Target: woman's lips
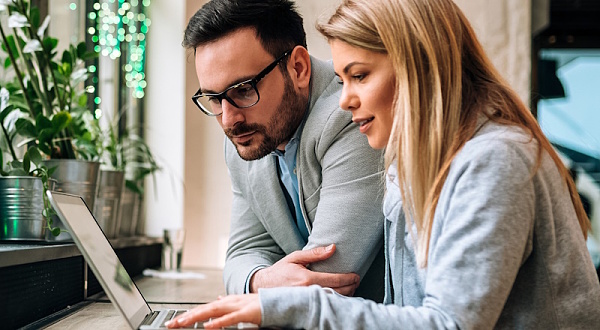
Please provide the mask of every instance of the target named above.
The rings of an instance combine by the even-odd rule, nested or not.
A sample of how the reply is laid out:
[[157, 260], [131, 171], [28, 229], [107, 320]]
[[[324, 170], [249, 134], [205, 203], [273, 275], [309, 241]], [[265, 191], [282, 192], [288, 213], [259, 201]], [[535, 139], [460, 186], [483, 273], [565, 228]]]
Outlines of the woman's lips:
[[369, 129], [374, 118], [375, 117], [369, 117], [371, 118], [361, 119], [352, 120], [355, 122], [359, 125], [359, 129], [361, 133], [365, 134], [368, 129]]

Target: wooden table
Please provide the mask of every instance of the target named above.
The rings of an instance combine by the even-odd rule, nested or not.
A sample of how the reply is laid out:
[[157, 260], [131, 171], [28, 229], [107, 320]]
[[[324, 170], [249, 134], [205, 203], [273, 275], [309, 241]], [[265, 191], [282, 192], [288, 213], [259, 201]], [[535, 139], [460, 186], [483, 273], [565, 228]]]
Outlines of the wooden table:
[[[206, 279], [166, 279], [151, 277], [143, 277], [135, 280], [135, 282], [152, 309], [170, 308], [189, 309], [199, 304], [209, 302], [217, 299], [219, 295], [226, 295], [222, 278], [222, 271], [215, 269], [187, 269], [183, 271], [205, 274]], [[103, 296], [98, 299], [90, 299], [82, 304], [73, 312], [44, 328], [46, 329], [125, 329], [130, 329], [125, 319], [107, 298]]]

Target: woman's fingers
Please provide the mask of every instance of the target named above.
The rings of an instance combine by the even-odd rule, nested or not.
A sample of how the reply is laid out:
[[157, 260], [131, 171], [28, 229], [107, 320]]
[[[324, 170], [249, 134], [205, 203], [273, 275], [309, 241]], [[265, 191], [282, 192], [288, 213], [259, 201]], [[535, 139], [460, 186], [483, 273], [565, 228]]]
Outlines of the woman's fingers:
[[231, 296], [227, 296], [208, 304], [199, 306], [183, 314], [171, 321], [166, 323], [168, 328], [174, 328], [190, 326], [197, 322], [202, 322], [206, 320], [213, 319], [212, 321], [206, 323], [206, 327], [215, 328], [244, 322], [260, 324], [261, 318], [260, 304], [258, 295], [254, 294], [246, 294], [248, 295]]
[[[230, 313], [218, 318], [210, 320], [211, 321], [204, 323], [204, 328], [220, 328], [244, 322], [247, 323], [260, 324], [260, 319], [256, 320], [256, 315], [252, 311], [243, 310]], [[258, 312], [260, 315], [260, 310]]]

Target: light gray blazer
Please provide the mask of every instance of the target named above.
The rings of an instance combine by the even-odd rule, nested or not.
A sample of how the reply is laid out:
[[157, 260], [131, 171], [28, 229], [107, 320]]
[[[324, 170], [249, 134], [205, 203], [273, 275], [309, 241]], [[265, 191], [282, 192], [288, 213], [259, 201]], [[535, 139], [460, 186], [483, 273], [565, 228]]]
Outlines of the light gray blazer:
[[379, 301], [383, 299], [384, 274], [382, 201], [384, 193], [383, 188], [382, 153], [372, 149], [351, 120], [351, 113], [340, 109], [338, 105], [341, 87], [337, 82], [331, 64], [311, 57], [312, 68], [310, 105], [297, 153], [297, 172], [301, 207], [309, 232], [308, 244], [304, 243], [296, 228], [278, 178], [275, 156], [269, 155], [254, 161], [245, 161], [239, 157], [234, 146], [228, 139], [225, 143], [225, 156], [232, 183], [233, 199], [230, 235], [224, 272], [225, 287], [229, 294], [243, 294], [249, 277], [257, 268], [270, 266], [293, 251], [336, 243], [337, 250], [330, 259], [310, 266], [314, 271], [340, 273], [353, 272], [361, 275], [361, 284], [355, 295]]

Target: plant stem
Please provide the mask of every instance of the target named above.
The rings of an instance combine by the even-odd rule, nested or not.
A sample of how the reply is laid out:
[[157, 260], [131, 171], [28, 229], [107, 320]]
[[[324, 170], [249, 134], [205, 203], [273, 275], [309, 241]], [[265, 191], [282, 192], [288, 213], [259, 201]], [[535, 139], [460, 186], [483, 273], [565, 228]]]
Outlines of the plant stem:
[[[18, 159], [15, 152], [12, 144], [12, 140], [11, 140], [9, 135], [4, 126], [4, 122], [0, 123], [0, 126], [2, 126], [2, 129], [7, 141], [13, 160], [17, 160]], [[2, 165], [4, 164], [0, 164], [0, 168]]]
[[24, 97], [28, 105], [30, 114], [35, 118], [34, 110], [32, 105], [27, 95], [26, 89], [23, 82], [23, 75], [18, 67], [17, 62], [16, 64], [16, 59], [10, 48], [8, 44], [8, 40], [5, 34], [1, 24], [0, 25], [0, 33], [10, 59], [14, 65], [13, 66], [18, 79], [19, 83], [24, 95]]
[[30, 37], [35, 38], [41, 45], [43, 50], [43, 54], [48, 57], [48, 69], [50, 73], [55, 89], [59, 103], [59, 106], [61, 110], [65, 109], [64, 99], [63, 99], [58, 86], [57, 80], [53, 71], [49, 64], [50, 60], [49, 56], [49, 52], [44, 48], [44, 45], [40, 37], [34, 32], [32, 28], [32, 24], [30, 16], [27, 12], [25, 4], [22, 0], [19, 3], [22, 9], [23, 15], [25, 15], [29, 24], [28, 29], [30, 33]]
[[[53, 114], [52, 106], [50, 103], [46, 86], [40, 83], [43, 77], [38, 77], [31, 72], [32, 71], [27, 62], [26, 67], [31, 78], [32, 85], [47, 110], [47, 115], [49, 116]], [[33, 31], [31, 27], [32, 26], [32, 22], [24, 1], [17, 1], [16, 5], [20, 10], [20, 14], [26, 17], [28, 25], [27, 29], [30, 35], [30, 38], [36, 38], [40, 43], [43, 50], [43, 45], [39, 39], [39, 37]], [[16, 42], [18, 50], [19, 50], [24, 61], [26, 60], [19, 43]], [[44, 69], [41, 65], [42, 63], [38, 57], [38, 61], [40, 65], [40, 75], [44, 76], [43, 75], [43, 69]], [[44, 88], [45, 93], [46, 97], [42, 97], [41, 92], [40, 86]], [[37, 78], [35, 84], [33, 81], [33, 77]], [[38, 56], [35, 53], [31, 56]], [[17, 36], [16, 30], [14, 35]], [[46, 54], [45, 51], [42, 53]]]
[[[30, 77], [31, 85], [41, 101], [42, 101], [44, 107], [47, 108], [48, 113], [50, 116], [53, 112], [52, 107], [48, 100], [44, 97], [43, 97], [39, 86], [38, 85], [39, 82], [37, 76], [32, 69], [33, 64], [26, 58], [21, 46], [19, 42], [18, 43], [18, 38], [14, 38], [16, 39], [15, 44], [18, 52], [21, 57], [25, 63], [25, 67]], [[13, 29], [14, 36], [17, 37], [16, 29]], [[25, 89], [24, 92], [25, 96], [27, 97], [27, 93]], [[14, 66], [16, 67], [16, 62]]]
[[[41, 97], [41, 93], [37, 88], [36, 91], [47, 107], [48, 112], [48, 116], [53, 114], [52, 104], [50, 104], [50, 99], [46, 81], [43, 72], [46, 69], [45, 64], [50, 73], [58, 101], [60, 110], [69, 110], [66, 106], [55, 75], [50, 63], [50, 51], [46, 50], [42, 41], [38, 34], [33, 31], [31, 17], [27, 11], [24, 1], [17, 1], [17, 5], [20, 9], [22, 13], [21, 14], [25, 16], [29, 25], [28, 30], [31, 39], [32, 37], [39, 42], [42, 48], [43, 60], [36, 52], [35, 55], [38, 60], [40, 73], [42, 81], [41, 84], [47, 97], [45, 98]], [[52, 140], [50, 146], [53, 154], [50, 158], [64, 158], [75, 159], [75, 154], [71, 142], [71, 137], [68, 131], [62, 131], [58, 133], [59, 135], [60, 154], [54, 154], [54, 149]], [[29, 72], [30, 76], [34, 77], [30, 70]], [[35, 90], [35, 84], [33, 84]]]

